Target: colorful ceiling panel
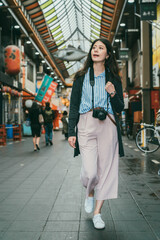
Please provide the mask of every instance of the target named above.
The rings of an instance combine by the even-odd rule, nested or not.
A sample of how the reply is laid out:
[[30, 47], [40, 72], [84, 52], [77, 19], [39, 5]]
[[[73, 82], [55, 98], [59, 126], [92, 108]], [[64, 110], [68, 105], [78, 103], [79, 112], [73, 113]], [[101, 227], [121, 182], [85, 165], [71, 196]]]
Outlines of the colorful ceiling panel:
[[[22, 7], [23, 5], [25, 12], [28, 14], [24, 14], [18, 9], [13, 12], [24, 15], [23, 16], [25, 26], [27, 19], [32, 27], [32, 32], [29, 32], [29, 36], [34, 35], [33, 41], [35, 38], [35, 33], [38, 33], [36, 43], [40, 40], [50, 55], [49, 61], [53, 60], [52, 66], [54, 66], [62, 77], [61, 76], [62, 81], [76, 72], [82, 65], [85, 60], [85, 57], [79, 61], [63, 61], [57, 58], [55, 54], [58, 50], [62, 50], [71, 46], [77, 49], [80, 49], [84, 52], [88, 52], [91, 44], [95, 39], [100, 37], [112, 40], [121, 12], [125, 0], [5, 0], [10, 4], [17, 6], [18, 4]], [[47, 57], [46, 53], [44, 57]]]

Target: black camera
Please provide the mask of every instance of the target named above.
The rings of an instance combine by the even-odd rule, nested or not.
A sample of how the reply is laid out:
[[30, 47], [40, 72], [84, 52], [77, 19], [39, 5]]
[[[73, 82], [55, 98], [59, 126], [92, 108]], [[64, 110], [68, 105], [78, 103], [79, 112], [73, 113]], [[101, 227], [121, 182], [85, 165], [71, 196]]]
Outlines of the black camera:
[[100, 107], [98, 108], [93, 109], [93, 115], [91, 115], [95, 118], [98, 118], [100, 120], [105, 120], [107, 115], [107, 111], [105, 111], [105, 109]]

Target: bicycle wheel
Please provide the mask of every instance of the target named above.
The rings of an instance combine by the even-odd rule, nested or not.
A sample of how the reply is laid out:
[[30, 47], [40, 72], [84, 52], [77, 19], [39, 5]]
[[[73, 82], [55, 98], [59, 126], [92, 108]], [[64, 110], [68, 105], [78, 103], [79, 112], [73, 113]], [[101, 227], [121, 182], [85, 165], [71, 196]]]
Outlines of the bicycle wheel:
[[148, 153], [152, 153], [156, 151], [160, 147], [157, 135], [157, 131], [153, 128], [148, 127], [144, 128], [143, 128], [138, 131], [136, 137], [136, 144], [139, 149], [143, 152]]

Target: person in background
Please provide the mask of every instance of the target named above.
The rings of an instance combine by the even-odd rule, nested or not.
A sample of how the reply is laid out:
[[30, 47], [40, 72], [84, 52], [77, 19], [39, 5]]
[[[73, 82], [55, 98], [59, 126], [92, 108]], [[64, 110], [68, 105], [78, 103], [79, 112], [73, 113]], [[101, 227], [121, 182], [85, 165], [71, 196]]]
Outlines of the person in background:
[[63, 125], [62, 132], [65, 136], [66, 141], [68, 138], [68, 115], [67, 111], [64, 111], [63, 113], [63, 117], [61, 119]]
[[43, 112], [44, 121], [45, 133], [46, 146], [48, 146], [50, 142], [50, 145], [53, 145], [52, 138], [52, 134], [53, 136], [52, 132], [53, 128], [53, 121], [55, 117], [54, 111], [50, 108], [50, 103], [48, 102], [46, 102], [46, 106]]
[[[118, 65], [116, 61], [111, 43], [106, 39], [96, 39], [92, 44], [87, 58], [83, 68], [77, 72], [74, 78], [70, 102], [69, 120], [68, 141], [71, 147], [75, 148], [74, 156], [77, 156], [80, 152], [82, 157], [81, 180], [86, 189], [85, 210], [88, 214], [94, 211], [93, 220], [92, 218], [93, 224], [96, 229], [101, 229], [105, 228], [105, 224], [101, 216], [101, 209], [105, 200], [117, 198], [118, 192], [118, 173], [119, 155], [124, 156], [121, 134], [117, 113], [121, 113], [124, 107], [123, 95], [121, 79], [120, 80]], [[94, 209], [94, 196], [96, 200], [95, 207]]]
[[32, 106], [29, 110], [29, 118], [31, 123], [31, 127], [32, 135], [33, 139], [34, 151], [40, 150], [39, 143], [40, 143], [41, 129], [41, 124], [39, 122], [39, 114], [41, 114], [41, 112], [39, 108], [37, 103], [35, 102], [33, 102]]

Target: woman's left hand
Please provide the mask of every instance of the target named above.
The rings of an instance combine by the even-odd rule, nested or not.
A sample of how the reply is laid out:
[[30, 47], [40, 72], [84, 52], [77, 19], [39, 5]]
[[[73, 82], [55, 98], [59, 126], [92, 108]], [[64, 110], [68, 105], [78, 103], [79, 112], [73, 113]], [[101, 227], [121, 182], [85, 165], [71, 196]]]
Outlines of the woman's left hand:
[[114, 92], [115, 92], [115, 88], [113, 84], [109, 81], [108, 81], [105, 86], [105, 90], [110, 94]]

